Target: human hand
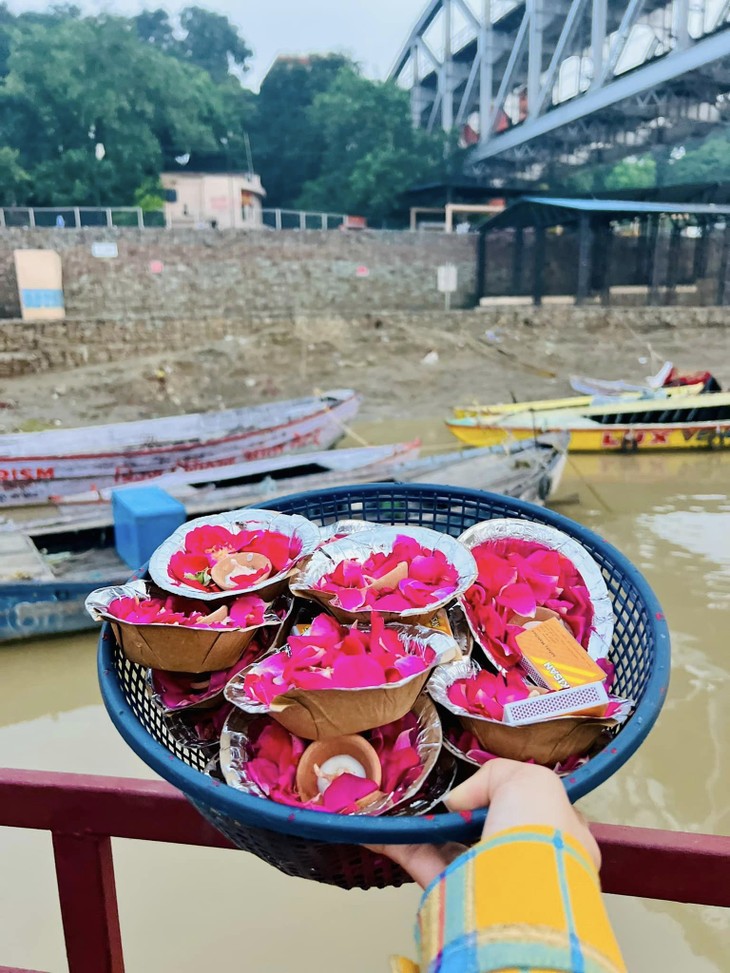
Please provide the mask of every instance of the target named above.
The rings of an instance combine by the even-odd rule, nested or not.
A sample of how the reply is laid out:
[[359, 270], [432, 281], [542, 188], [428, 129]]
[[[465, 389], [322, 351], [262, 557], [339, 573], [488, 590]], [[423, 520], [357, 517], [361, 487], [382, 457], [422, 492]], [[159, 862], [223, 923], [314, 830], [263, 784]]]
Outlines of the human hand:
[[[487, 807], [489, 811], [482, 834], [482, 841], [507, 828], [535, 825], [553, 827], [573, 836], [583, 846], [598, 869], [600, 865], [600, 851], [583, 817], [571, 806], [561, 781], [551, 770], [536, 765], [498, 758], [491, 760], [466, 781], [450, 792], [443, 802], [451, 812], [471, 811]], [[419, 885], [425, 887], [465, 850], [465, 846], [454, 843], [445, 845], [403, 845], [369, 846], [371, 850], [386, 855], [404, 868]]]

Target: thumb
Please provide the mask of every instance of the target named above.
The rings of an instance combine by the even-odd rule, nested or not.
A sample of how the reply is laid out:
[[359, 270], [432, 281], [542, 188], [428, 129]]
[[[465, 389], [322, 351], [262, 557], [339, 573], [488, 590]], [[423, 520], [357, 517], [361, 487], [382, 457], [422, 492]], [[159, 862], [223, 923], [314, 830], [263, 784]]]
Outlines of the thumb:
[[517, 774], [524, 765], [516, 761], [497, 758], [490, 761], [481, 767], [478, 771], [455, 788], [443, 799], [443, 803], [452, 811], [469, 811], [488, 807], [491, 803], [497, 790]]

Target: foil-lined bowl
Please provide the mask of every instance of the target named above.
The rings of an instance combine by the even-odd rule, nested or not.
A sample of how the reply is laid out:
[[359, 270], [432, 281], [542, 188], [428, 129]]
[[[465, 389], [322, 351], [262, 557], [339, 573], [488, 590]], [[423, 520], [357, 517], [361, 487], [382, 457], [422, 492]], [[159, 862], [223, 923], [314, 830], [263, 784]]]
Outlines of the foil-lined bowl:
[[615, 718], [605, 719], [583, 716], [564, 716], [530, 724], [513, 726], [472, 713], [451, 701], [447, 690], [459, 679], [469, 679], [477, 674], [481, 667], [472, 660], [462, 660], [450, 666], [437, 669], [428, 684], [427, 691], [435, 702], [457, 718], [460, 724], [475, 736], [484, 750], [496, 756], [523, 761], [530, 761], [550, 767], [577, 755], [581, 756], [593, 750], [603, 738], [609, 739], [608, 731], [619, 722]]
[[344, 519], [319, 528], [321, 541], [319, 546], [322, 547], [325, 545], [352, 535], [377, 528], [379, 525], [373, 522], [369, 521], [354, 519]]
[[[156, 596], [150, 583], [144, 580], [135, 580], [123, 585], [105, 587], [91, 592], [85, 602], [86, 610], [95, 621], [109, 620], [122, 651], [129, 660], [144, 667], [175, 672], [200, 673], [228, 669], [240, 660], [258, 630], [264, 627], [281, 625], [288, 604], [282, 598], [269, 603], [262, 624], [243, 628], [211, 628], [186, 626], [157, 622], [141, 624], [120, 619], [109, 613], [109, 605], [117, 598], [132, 597], [144, 600]], [[251, 592], [235, 592], [229, 598], [245, 597]], [[164, 591], [160, 594], [166, 597], [169, 593]]]
[[[281, 694], [269, 706], [252, 698], [245, 692], [245, 680], [276, 653], [272, 653], [237, 673], [225, 686], [225, 698], [249, 715], [269, 715], [291, 733], [304, 739], [315, 740], [363, 732], [392, 722], [404, 716], [412, 707], [434, 669], [459, 656], [460, 650], [454, 639], [434, 629], [394, 624], [389, 627], [398, 632], [400, 642], [408, 649], [423, 651], [429, 648], [436, 654], [433, 663], [426, 669], [395, 682], [373, 687], [310, 689], [292, 688]], [[286, 654], [286, 647], [276, 652]]]
[[[367, 620], [373, 612], [390, 621], [402, 620], [411, 623], [421, 621], [463, 594], [477, 579], [477, 566], [471, 553], [455, 539], [449, 535], [423, 527], [403, 526], [379, 526], [369, 530], [358, 532], [327, 544], [302, 563], [290, 583], [291, 592], [298, 596], [316, 601], [341, 622]], [[349, 612], [335, 604], [331, 595], [314, 587], [318, 582], [333, 571], [343, 561], [362, 563], [371, 555], [378, 552], [391, 552], [398, 536], [407, 536], [416, 540], [423, 548], [432, 552], [441, 551], [457, 572], [457, 583], [453, 592], [424, 606], [415, 606], [399, 612], [379, 611], [370, 607]]]
[[[579, 542], [563, 532], [546, 524], [512, 518], [501, 518], [478, 523], [467, 529], [457, 540], [470, 550], [486, 542], [507, 541], [511, 539], [536, 543], [555, 551], [571, 562], [584, 582], [590, 598], [593, 612], [592, 626], [586, 650], [591, 658], [596, 661], [607, 658], [612, 641], [614, 625], [614, 613], [607, 587], [599, 566], [589, 553]], [[476, 643], [481, 647], [492, 664], [501, 669], [484, 645], [477, 627], [473, 624], [469, 607], [462, 595], [460, 602]]]
[[[449, 778], [444, 790], [437, 795], [432, 787], [427, 790], [424, 786], [436, 766], [442, 751], [442, 730], [437, 710], [432, 701], [425, 695], [420, 695], [411, 708], [418, 722], [418, 731], [416, 746], [421, 762], [421, 771], [417, 779], [395, 798], [393, 794], [387, 794], [361, 808], [358, 813], [370, 816], [383, 814], [395, 809], [406, 808], [411, 801], [419, 808], [418, 813], [424, 813], [435, 805], [453, 780], [449, 766], [442, 765], [440, 781], [445, 783]], [[219, 760], [220, 770], [228, 785], [249, 794], [265, 799], [270, 799], [247, 773], [246, 766], [251, 757], [250, 729], [255, 721], [271, 718], [266, 716], [254, 716], [235, 709], [228, 718], [221, 735]], [[418, 802], [419, 791], [423, 796]]]
[[[319, 527], [300, 515], [288, 515], [268, 510], [248, 508], [241, 508], [226, 513], [194, 519], [181, 526], [157, 548], [150, 559], [149, 574], [158, 586], [168, 592], [208, 601], [218, 601], [235, 595], [256, 594], [265, 599], [274, 597], [285, 590], [287, 580], [301, 560], [313, 553], [320, 543]], [[284, 569], [245, 588], [228, 590], [204, 591], [180, 581], [170, 575], [168, 566], [173, 555], [184, 550], [186, 536], [193, 530], [202, 526], [223, 526], [232, 531], [244, 529], [276, 532], [301, 541], [301, 550], [294, 560]]]
[[214, 709], [167, 712], [164, 717], [165, 726], [170, 737], [178, 744], [187, 749], [200, 752], [205, 756], [216, 760], [220, 747], [220, 735], [233, 707], [223, 700]]

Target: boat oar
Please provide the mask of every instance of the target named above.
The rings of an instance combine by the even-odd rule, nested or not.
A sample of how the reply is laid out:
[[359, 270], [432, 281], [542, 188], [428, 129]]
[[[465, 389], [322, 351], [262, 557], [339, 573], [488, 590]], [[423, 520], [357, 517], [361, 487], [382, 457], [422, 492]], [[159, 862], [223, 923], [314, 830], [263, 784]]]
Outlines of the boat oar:
[[558, 377], [558, 373], [548, 369], [544, 369], [525, 363], [516, 355], [501, 348], [495, 346], [480, 336], [477, 340], [482, 344], [488, 347], [492, 350], [505, 357], [518, 367], [522, 369], [538, 376], [553, 379]]
[[[371, 446], [372, 444], [353, 430], [353, 429], [341, 420], [326, 403], [323, 403], [326, 411], [330, 413], [331, 417], [337, 424], [341, 428], [344, 433], [352, 438], [363, 446]], [[324, 394], [322, 390], [315, 388], [312, 393], [318, 397], [323, 397]]]

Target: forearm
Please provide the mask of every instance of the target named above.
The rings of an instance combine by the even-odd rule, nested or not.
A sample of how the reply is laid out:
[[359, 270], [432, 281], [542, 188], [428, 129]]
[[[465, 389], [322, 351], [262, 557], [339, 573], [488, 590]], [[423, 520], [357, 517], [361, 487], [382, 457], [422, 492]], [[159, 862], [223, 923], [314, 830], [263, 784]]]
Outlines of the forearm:
[[459, 857], [425, 891], [419, 912], [417, 933], [422, 973], [501, 973], [515, 970], [548, 973], [625, 973], [625, 967], [602, 901], [597, 872], [587, 852], [576, 839], [548, 827], [522, 827], [499, 832]]

